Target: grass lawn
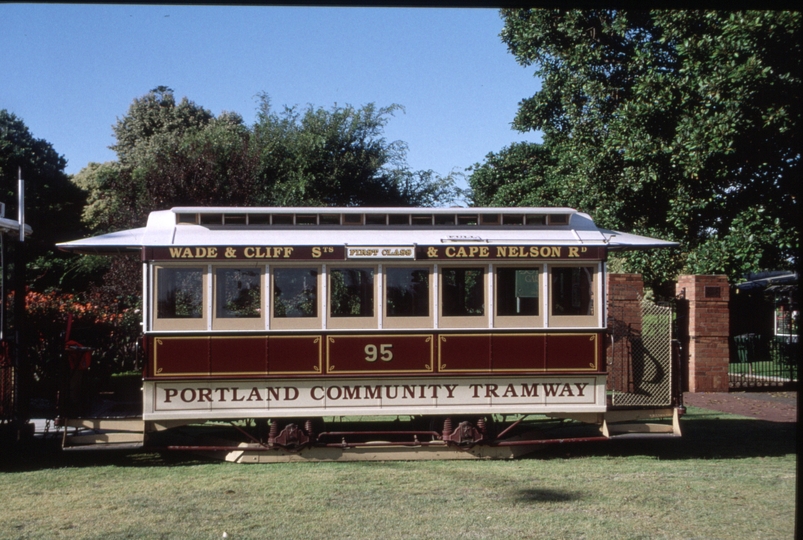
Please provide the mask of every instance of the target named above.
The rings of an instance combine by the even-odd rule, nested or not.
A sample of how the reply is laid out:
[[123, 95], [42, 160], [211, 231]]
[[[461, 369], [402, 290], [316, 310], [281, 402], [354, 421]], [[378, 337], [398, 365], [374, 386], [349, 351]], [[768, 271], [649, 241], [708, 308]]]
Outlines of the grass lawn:
[[175, 538], [210, 539], [273, 538], [382, 538], [597, 539], [626, 538], [785, 539], [793, 537], [795, 466], [795, 425], [738, 418], [691, 407], [683, 422], [684, 438], [655, 441], [614, 441], [581, 445], [550, 446], [530, 458], [513, 461], [472, 461], [240, 465], [206, 461], [189, 455], [124, 452], [60, 452], [40, 448], [4, 457], [0, 477], [0, 538]]

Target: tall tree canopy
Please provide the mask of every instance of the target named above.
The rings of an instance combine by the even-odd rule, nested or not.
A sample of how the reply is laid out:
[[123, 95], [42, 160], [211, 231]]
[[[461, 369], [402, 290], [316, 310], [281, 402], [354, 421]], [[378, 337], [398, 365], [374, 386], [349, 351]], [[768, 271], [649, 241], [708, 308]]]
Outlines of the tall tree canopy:
[[62, 266], [63, 258], [55, 253], [55, 243], [73, 238], [82, 232], [80, 220], [83, 197], [81, 191], [71, 183], [65, 173], [66, 161], [46, 140], [35, 138], [23, 121], [3, 108], [0, 112], [0, 202], [5, 202], [7, 218], [16, 219], [18, 182], [20, 168], [25, 182], [25, 221], [34, 229], [34, 234], [26, 242], [27, 250], [26, 257], [34, 271], [28, 274], [31, 279], [40, 279], [44, 285], [55, 284], [60, 276], [59, 272], [47, 272], [54, 265]]
[[801, 12], [758, 11], [711, 11], [521, 10], [502, 10], [505, 25], [501, 37], [521, 65], [535, 67], [543, 85], [537, 93], [521, 102], [513, 126], [520, 130], [541, 130], [544, 145], [512, 145], [475, 166], [470, 182], [477, 205], [569, 205], [591, 214], [602, 225], [681, 241], [680, 253], [627, 255], [626, 269], [643, 272], [653, 285], [670, 280], [681, 271], [696, 273], [727, 273], [734, 280], [748, 271], [793, 265], [799, 247], [801, 39]]
[[285, 108], [280, 112], [273, 111], [266, 95], [261, 96], [257, 120], [253, 126], [246, 126], [237, 113], [223, 113], [216, 116], [186, 98], [177, 103], [170, 88], [159, 87], [133, 102], [128, 111], [113, 127], [117, 142], [112, 148], [118, 153], [118, 161], [102, 164], [90, 164], [73, 179], [89, 195], [84, 220], [97, 231], [141, 225], [150, 211], [178, 205], [284, 206], [433, 205], [451, 201], [456, 192], [452, 178], [442, 178], [430, 171], [410, 171], [406, 164], [406, 148], [402, 142], [389, 142], [383, 138], [383, 129], [399, 106], [378, 108], [372, 104], [357, 108], [351, 106]]

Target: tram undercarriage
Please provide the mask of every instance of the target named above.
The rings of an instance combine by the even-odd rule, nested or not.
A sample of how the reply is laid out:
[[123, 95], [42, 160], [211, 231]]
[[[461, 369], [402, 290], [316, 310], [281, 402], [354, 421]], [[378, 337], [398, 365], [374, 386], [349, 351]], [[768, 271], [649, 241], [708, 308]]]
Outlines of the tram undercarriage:
[[534, 452], [547, 445], [586, 442], [597, 442], [623, 438], [680, 437], [679, 408], [617, 410], [595, 413], [524, 415], [496, 415], [476, 418], [443, 416], [347, 417], [264, 419], [201, 422], [189, 420], [144, 421], [140, 418], [118, 419], [64, 419], [63, 447], [68, 450], [138, 448], [146, 450], [200, 453], [209, 457], [237, 463], [262, 463], [316, 461], [362, 461], [476, 459], [515, 459]]

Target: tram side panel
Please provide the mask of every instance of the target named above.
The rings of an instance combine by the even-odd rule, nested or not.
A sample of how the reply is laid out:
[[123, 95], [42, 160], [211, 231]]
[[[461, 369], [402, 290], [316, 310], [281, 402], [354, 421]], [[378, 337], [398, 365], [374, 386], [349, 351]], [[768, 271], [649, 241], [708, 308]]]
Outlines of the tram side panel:
[[603, 412], [605, 408], [605, 378], [602, 332], [534, 333], [477, 332], [473, 333], [435, 332], [428, 334], [349, 334], [228, 336], [148, 336], [149, 362], [145, 383], [145, 420], [178, 419], [344, 415], [539, 413]]

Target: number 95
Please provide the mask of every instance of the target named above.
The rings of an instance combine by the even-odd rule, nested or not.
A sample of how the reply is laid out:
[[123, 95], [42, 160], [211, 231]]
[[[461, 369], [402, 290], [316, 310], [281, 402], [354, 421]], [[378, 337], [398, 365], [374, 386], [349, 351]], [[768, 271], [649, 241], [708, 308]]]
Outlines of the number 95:
[[393, 357], [392, 349], [393, 345], [391, 344], [380, 344], [378, 349], [375, 344], [369, 344], [365, 346], [364, 351], [366, 355], [364, 359], [368, 362], [374, 362], [378, 359], [387, 362], [391, 361]]

